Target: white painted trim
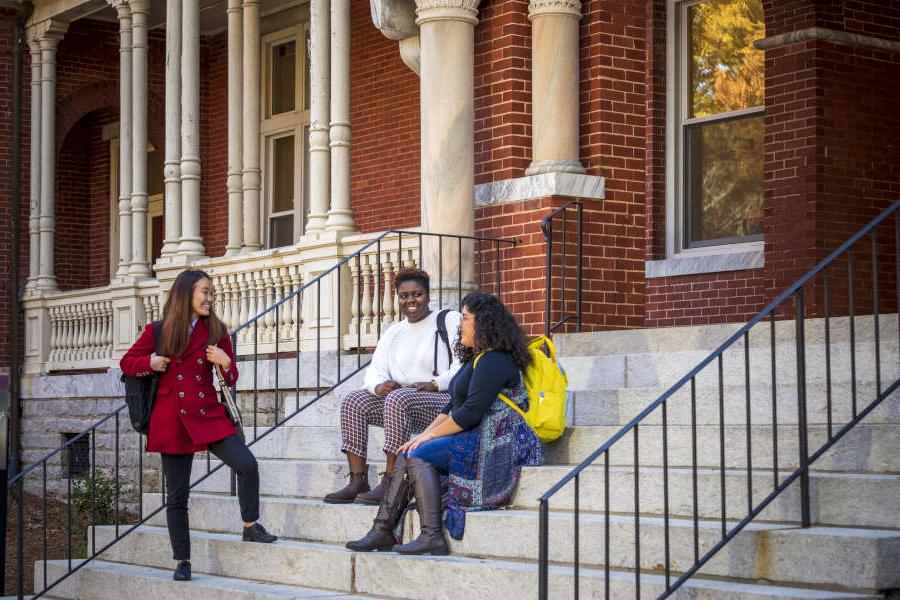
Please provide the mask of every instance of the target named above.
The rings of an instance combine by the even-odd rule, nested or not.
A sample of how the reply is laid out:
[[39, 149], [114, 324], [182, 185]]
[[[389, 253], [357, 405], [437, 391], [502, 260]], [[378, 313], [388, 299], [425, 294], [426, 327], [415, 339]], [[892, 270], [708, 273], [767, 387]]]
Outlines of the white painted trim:
[[478, 207], [552, 196], [599, 200], [605, 199], [605, 178], [597, 176], [559, 172], [552, 172], [476, 185], [474, 195], [474, 205]]
[[680, 276], [751, 269], [760, 269], [764, 267], [764, 252], [761, 242], [758, 248], [741, 250], [691, 254], [682, 254], [675, 258], [653, 261], [646, 261], [645, 266], [645, 277], [649, 279], [664, 277]]

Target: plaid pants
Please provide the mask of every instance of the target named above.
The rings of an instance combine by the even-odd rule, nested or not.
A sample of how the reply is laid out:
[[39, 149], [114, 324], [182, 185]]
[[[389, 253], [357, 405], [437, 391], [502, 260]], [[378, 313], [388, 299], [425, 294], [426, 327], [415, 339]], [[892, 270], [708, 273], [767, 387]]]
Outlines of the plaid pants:
[[351, 392], [343, 399], [341, 406], [341, 416], [342, 452], [367, 457], [368, 426], [372, 425], [385, 428], [385, 443], [382, 449], [387, 453], [396, 454], [398, 449], [415, 433], [423, 431], [433, 420], [449, 401], [449, 392], [426, 392], [418, 391], [413, 388], [400, 388], [389, 393], [383, 398], [362, 389]]

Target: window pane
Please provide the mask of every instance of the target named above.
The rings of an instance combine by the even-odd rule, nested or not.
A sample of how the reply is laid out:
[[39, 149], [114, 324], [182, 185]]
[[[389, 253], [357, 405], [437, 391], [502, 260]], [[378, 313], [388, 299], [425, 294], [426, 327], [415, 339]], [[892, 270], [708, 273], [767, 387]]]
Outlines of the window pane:
[[281, 44], [272, 47], [272, 114], [278, 114], [295, 110], [295, 93], [296, 43], [292, 41]]
[[289, 136], [276, 139], [273, 143], [272, 172], [271, 176], [272, 192], [272, 213], [290, 211], [294, 210], [294, 136]]
[[271, 248], [275, 248], [292, 245], [294, 241], [293, 234], [293, 214], [288, 214], [269, 218], [269, 244]]
[[690, 117], [698, 117], [712, 115], [764, 104], [764, 52], [754, 49], [752, 42], [765, 37], [762, 0], [710, 0], [689, 7], [688, 14], [690, 64], [689, 69]]
[[763, 232], [762, 212], [763, 198], [763, 115], [750, 116], [685, 127], [687, 215], [687, 245], [701, 245], [705, 242], [730, 238], [734, 241], [747, 241], [747, 236], [760, 236]]

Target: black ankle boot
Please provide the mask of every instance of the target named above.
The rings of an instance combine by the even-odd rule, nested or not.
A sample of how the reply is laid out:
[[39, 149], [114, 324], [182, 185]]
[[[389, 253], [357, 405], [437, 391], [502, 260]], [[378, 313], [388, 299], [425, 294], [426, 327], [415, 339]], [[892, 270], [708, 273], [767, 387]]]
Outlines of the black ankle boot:
[[173, 579], [177, 581], [187, 581], [191, 580], [191, 565], [189, 561], [180, 561], [177, 565], [173, 575]]
[[382, 499], [371, 529], [364, 537], [358, 540], [348, 542], [345, 546], [349, 549], [362, 552], [391, 550], [397, 542], [392, 531], [408, 503], [410, 496], [410, 483], [406, 480], [407, 464], [405, 457], [399, 456], [391, 474], [386, 480], [386, 490]]
[[449, 554], [449, 548], [443, 534], [440, 477], [434, 465], [419, 458], [414, 458], [408, 461], [408, 470], [410, 481], [414, 494], [421, 522], [421, 534], [417, 539], [407, 544], [394, 546], [393, 550], [402, 554], [420, 554], [443, 555]]

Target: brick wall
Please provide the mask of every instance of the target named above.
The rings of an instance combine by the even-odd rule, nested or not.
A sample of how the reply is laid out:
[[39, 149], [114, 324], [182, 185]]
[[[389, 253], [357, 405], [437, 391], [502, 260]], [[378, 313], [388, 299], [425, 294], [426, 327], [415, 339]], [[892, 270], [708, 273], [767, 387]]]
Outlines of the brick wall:
[[374, 231], [418, 226], [420, 222], [420, 153], [419, 78], [401, 60], [397, 42], [389, 40], [372, 24], [369, 2], [352, 2], [351, 7], [351, 62], [350, 66], [352, 139], [351, 146], [351, 206], [359, 231]]
[[207, 255], [213, 257], [223, 256], [228, 239], [228, 198], [227, 193], [228, 137], [227, 117], [228, 111], [227, 64], [227, 32], [202, 39], [201, 56], [201, 93], [200, 132], [202, 177], [201, 181], [200, 232]]
[[520, 177], [531, 162], [531, 26], [527, 17], [527, 3], [520, 0], [502, 0], [482, 4], [475, 32], [474, 59], [474, 78], [475, 114], [474, 132], [475, 150], [475, 184]]
[[[11, 292], [16, 287], [11, 280], [12, 235], [11, 222], [13, 204], [11, 171], [12, 167], [12, 76], [13, 72], [12, 45], [16, 15], [15, 11], [0, 8], [0, 81], [5, 82], [0, 87], [0, 373], [9, 369], [9, 337]], [[22, 193], [19, 213], [21, 226], [20, 264], [19, 268], [21, 279], [18, 285], [23, 286], [28, 274], [28, 216], [29, 212], [28, 185], [28, 169], [29, 154], [27, 150], [21, 154], [22, 174]], [[28, 71], [27, 50], [22, 53], [22, 94], [21, 99], [23, 106], [30, 102], [30, 75]], [[30, 123], [27, 113], [22, 115], [22, 142], [27, 146], [29, 137]]]

